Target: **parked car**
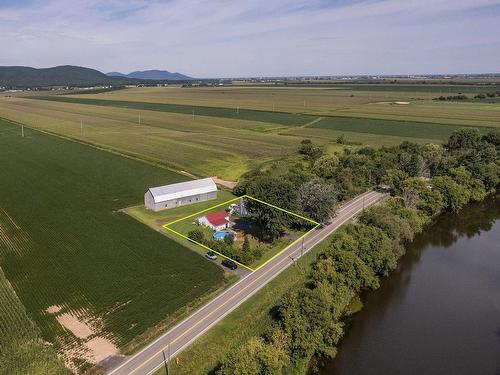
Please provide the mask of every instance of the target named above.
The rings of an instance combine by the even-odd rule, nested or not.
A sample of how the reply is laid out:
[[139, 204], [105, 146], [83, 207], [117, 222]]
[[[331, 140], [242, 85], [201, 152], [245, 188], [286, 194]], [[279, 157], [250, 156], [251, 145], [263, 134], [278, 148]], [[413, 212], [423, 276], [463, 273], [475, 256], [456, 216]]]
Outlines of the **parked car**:
[[225, 259], [221, 262], [222, 264], [222, 265], [232, 270], [236, 270], [238, 268], [237, 264], [230, 260], [226, 259]]
[[207, 252], [205, 256], [209, 259], [211, 260], [215, 260], [217, 259], [217, 255], [214, 252], [210, 251], [208, 252]]

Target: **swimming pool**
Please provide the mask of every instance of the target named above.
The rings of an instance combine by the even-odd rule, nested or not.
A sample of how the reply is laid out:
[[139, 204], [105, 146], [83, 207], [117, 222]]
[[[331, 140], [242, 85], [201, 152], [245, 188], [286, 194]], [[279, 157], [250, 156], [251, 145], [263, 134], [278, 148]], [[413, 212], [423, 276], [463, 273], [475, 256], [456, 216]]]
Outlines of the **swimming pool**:
[[218, 231], [213, 234], [213, 238], [219, 240], [223, 240], [226, 236], [231, 235], [235, 236], [235, 233], [232, 231], [228, 230], [224, 230], [222, 231]]

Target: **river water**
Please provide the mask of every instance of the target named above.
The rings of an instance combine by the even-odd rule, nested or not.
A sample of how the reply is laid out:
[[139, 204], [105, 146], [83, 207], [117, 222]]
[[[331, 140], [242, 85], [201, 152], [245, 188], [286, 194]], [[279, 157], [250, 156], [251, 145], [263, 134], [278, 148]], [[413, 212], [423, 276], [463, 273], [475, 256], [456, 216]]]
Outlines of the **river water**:
[[321, 374], [346, 375], [384, 374], [465, 375], [485, 374], [500, 375], [500, 195], [478, 204], [469, 205], [458, 214], [444, 214], [409, 246], [397, 270], [390, 276], [382, 281], [380, 289], [363, 296], [364, 309], [352, 318], [345, 336], [340, 345], [338, 356], [321, 370]]

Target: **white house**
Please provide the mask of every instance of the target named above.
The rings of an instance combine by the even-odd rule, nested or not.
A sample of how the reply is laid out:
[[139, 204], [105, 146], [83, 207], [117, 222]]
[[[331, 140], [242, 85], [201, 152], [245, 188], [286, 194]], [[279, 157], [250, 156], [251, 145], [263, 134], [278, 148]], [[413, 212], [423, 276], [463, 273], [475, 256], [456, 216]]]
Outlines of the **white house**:
[[205, 178], [186, 182], [178, 183], [157, 187], [149, 188], [144, 197], [145, 208], [155, 211], [159, 211], [176, 207], [183, 205], [204, 201], [217, 198], [217, 186], [211, 178]]
[[234, 213], [236, 213], [241, 216], [246, 216], [249, 214], [248, 211], [245, 201], [241, 197], [238, 203], [233, 203], [229, 205], [229, 209], [231, 214]]
[[215, 231], [220, 231], [229, 228], [231, 221], [230, 223], [229, 213], [224, 210], [216, 212], [214, 212], [206, 215], [197, 219], [198, 223], [214, 230]]

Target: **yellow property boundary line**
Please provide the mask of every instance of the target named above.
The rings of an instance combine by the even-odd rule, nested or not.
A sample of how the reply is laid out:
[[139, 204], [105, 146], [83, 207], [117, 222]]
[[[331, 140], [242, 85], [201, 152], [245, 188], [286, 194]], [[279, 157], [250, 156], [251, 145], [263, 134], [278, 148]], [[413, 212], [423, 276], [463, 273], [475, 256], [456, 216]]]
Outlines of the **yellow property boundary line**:
[[[189, 241], [198, 245], [207, 250], [215, 253], [222, 257], [232, 261], [238, 265], [252, 272], [256, 271], [264, 266], [295, 244], [301, 240], [320, 225], [320, 223], [293, 212], [284, 209], [274, 205], [248, 195], [242, 195], [244, 196], [237, 197], [224, 202], [173, 221], [163, 225], [163, 228]], [[256, 268], [252, 268], [245, 265], [219, 252], [214, 250], [207, 246], [190, 238], [183, 234], [169, 227], [172, 225], [179, 222], [201, 214], [214, 209], [218, 207], [227, 205], [242, 198], [247, 198], [266, 205], [314, 224], [314, 227], [295, 240], [262, 264]]]

